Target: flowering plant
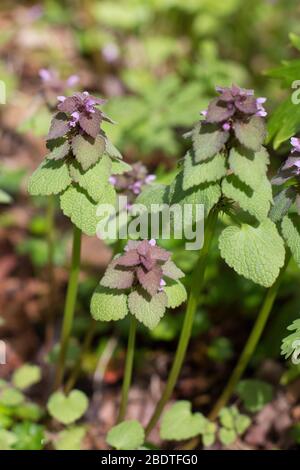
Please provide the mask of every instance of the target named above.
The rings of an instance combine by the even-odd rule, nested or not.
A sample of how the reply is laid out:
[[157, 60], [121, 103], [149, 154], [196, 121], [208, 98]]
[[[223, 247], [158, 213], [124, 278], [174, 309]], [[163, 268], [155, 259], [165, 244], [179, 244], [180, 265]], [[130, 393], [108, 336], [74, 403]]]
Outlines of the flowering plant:
[[125, 253], [120, 256], [116, 256], [109, 265], [94, 294], [91, 301], [91, 313], [96, 320], [109, 321], [124, 318], [129, 312], [150, 329], [154, 328], [165, 313], [166, 308], [175, 308], [186, 300], [186, 290], [179, 280], [185, 274], [170, 260], [171, 254], [167, 251], [157, 246], [155, 240], [134, 241], [130, 240], [125, 248]]

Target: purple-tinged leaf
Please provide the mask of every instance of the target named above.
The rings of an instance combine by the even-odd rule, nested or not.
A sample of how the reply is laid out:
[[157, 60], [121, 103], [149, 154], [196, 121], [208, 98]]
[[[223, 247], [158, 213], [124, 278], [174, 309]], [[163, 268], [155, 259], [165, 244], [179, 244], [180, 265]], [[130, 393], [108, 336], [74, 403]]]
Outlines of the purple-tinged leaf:
[[226, 103], [221, 102], [219, 98], [214, 98], [210, 103], [208, 107], [206, 116], [205, 118], [207, 122], [212, 123], [217, 123], [221, 122], [226, 121], [235, 114], [235, 109], [233, 105], [231, 107], [231, 103], [226, 104]]
[[236, 107], [240, 111], [243, 113], [248, 114], [255, 114], [257, 111], [257, 105], [256, 100], [255, 98], [251, 96], [246, 96], [248, 97], [241, 97], [240, 99], [236, 99], [234, 103]]
[[116, 264], [118, 266], [130, 267], [134, 266], [138, 266], [140, 263], [140, 259], [138, 253], [135, 251], [132, 250], [127, 252], [126, 253], [118, 258]]
[[162, 265], [162, 267], [163, 275], [166, 276], [171, 279], [176, 280], [180, 279], [180, 278], [184, 277], [185, 274], [176, 266], [174, 262], [169, 259], [166, 263]]
[[59, 138], [64, 136], [69, 130], [68, 120], [66, 115], [63, 113], [57, 113], [53, 118], [51, 122], [50, 128], [48, 133], [47, 140], [50, 140]]
[[192, 137], [194, 153], [195, 161], [196, 163], [210, 158], [217, 154], [222, 148], [227, 141], [229, 137], [229, 132], [225, 132], [220, 125], [203, 122], [200, 121], [194, 128], [192, 131]]
[[98, 161], [101, 157], [105, 151], [105, 141], [103, 137], [98, 136], [94, 139], [89, 136], [85, 135], [76, 135], [72, 140], [72, 145], [73, 151], [77, 161], [80, 163], [84, 171], [88, 169]]
[[68, 97], [58, 104], [57, 108], [62, 112], [71, 114], [77, 110], [76, 101], [76, 99], [72, 96], [73, 97]]
[[81, 114], [79, 118], [79, 123], [81, 128], [89, 135], [94, 138], [99, 134], [100, 129], [100, 125], [102, 118], [101, 112], [99, 110], [95, 110], [95, 112], [88, 115], [89, 114]]
[[138, 280], [141, 285], [151, 296], [155, 295], [158, 291], [160, 287], [160, 283], [162, 278], [162, 274], [163, 274], [161, 267], [157, 266], [154, 266], [151, 270], [147, 272], [143, 267], [138, 267], [136, 271]]
[[233, 126], [236, 137], [242, 145], [249, 149], [254, 151], [258, 151], [262, 145], [266, 136], [266, 130], [264, 122], [262, 118], [257, 116], [252, 116], [248, 122], [239, 121], [235, 121]]
[[118, 259], [114, 259], [109, 265], [103, 277], [100, 282], [101, 285], [106, 287], [118, 289], [118, 290], [125, 289], [132, 287], [134, 280], [134, 272], [131, 270], [126, 270], [123, 268], [117, 266]]
[[62, 159], [67, 156], [70, 150], [70, 146], [67, 140], [68, 139], [60, 138], [49, 142], [50, 145], [47, 147], [52, 151], [47, 156], [48, 159], [58, 160]]

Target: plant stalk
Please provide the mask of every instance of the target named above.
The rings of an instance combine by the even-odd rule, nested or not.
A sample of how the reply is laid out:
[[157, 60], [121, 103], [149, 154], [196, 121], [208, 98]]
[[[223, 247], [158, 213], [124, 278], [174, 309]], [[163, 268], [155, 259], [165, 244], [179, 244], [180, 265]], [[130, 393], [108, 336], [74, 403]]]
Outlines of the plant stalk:
[[221, 395], [214, 406], [208, 417], [211, 421], [216, 419], [220, 411], [227, 403], [231, 397], [236, 387], [248, 365], [252, 357], [258, 343], [262, 335], [263, 331], [272, 309], [275, 300], [284, 274], [290, 260], [290, 254], [288, 253], [286, 257], [285, 263], [281, 270], [277, 279], [273, 285], [268, 290], [266, 294], [265, 299], [252, 329], [251, 333], [241, 354], [237, 364], [231, 375], [227, 384]]
[[191, 287], [182, 329], [177, 348], [174, 361], [163, 393], [145, 430], [146, 436], [150, 433], [158, 421], [165, 406], [172, 394], [181, 370], [191, 335], [194, 318], [198, 305], [199, 297], [199, 293], [203, 285], [207, 261], [207, 257], [215, 229], [216, 224], [218, 217], [218, 209], [216, 208], [210, 212], [206, 222], [204, 237], [204, 244], [199, 254], [198, 260], [193, 272], [192, 277]]
[[67, 394], [71, 391], [78, 379], [80, 375], [82, 368], [83, 357], [87, 352], [90, 348], [95, 335], [97, 322], [93, 319], [92, 319], [89, 327], [84, 338], [82, 346], [80, 353], [80, 357], [79, 357], [73, 370], [70, 375], [64, 388], [65, 393]]
[[131, 316], [130, 325], [127, 350], [124, 376], [122, 388], [121, 402], [118, 416], [117, 421], [118, 423], [124, 420], [126, 412], [128, 400], [128, 395], [132, 377], [133, 362], [135, 345], [137, 320], [132, 314]]
[[49, 195], [47, 202], [47, 235], [48, 257], [48, 273], [49, 289], [48, 312], [46, 330], [45, 337], [46, 335], [46, 350], [50, 349], [53, 341], [54, 335], [54, 314], [56, 303], [56, 291], [54, 271], [54, 257], [55, 235], [54, 223], [55, 213], [55, 198], [53, 195]]
[[72, 256], [69, 281], [66, 298], [60, 344], [59, 358], [58, 360], [55, 379], [54, 388], [57, 389], [61, 386], [63, 379], [65, 368], [66, 357], [69, 340], [72, 327], [77, 294], [78, 286], [78, 279], [80, 267], [81, 236], [81, 230], [74, 226], [73, 229], [73, 241]]

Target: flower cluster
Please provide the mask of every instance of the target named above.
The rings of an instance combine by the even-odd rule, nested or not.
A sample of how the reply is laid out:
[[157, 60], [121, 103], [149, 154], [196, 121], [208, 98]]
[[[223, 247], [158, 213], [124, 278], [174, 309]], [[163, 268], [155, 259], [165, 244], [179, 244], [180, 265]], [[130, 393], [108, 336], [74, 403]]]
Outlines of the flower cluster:
[[273, 178], [272, 183], [276, 185], [280, 185], [291, 179], [295, 177], [300, 177], [300, 139], [296, 137], [292, 137], [290, 140], [291, 146], [292, 144], [291, 154], [280, 168], [276, 176]]
[[91, 95], [87, 92], [82, 93], [76, 93], [69, 97], [60, 96], [56, 112], [52, 119], [46, 144], [49, 151], [44, 160], [30, 178], [29, 183], [29, 192], [33, 195], [45, 195], [56, 194], [60, 196], [60, 205], [65, 215], [71, 218], [72, 222], [86, 234], [95, 235], [99, 218], [97, 210], [99, 203], [116, 205], [116, 191], [108, 180], [115, 168], [120, 173], [131, 167], [122, 162], [122, 156], [110, 141], [100, 126], [103, 119], [112, 122], [98, 107], [105, 101]]
[[[65, 134], [69, 130], [74, 130], [78, 133], [85, 133], [94, 138], [98, 135], [101, 122], [104, 120], [113, 123], [102, 111], [97, 108], [97, 106], [105, 104], [106, 100], [94, 97], [86, 91], [82, 93], [75, 93], [72, 97], [58, 96], [59, 103], [57, 107], [59, 111], [63, 113], [63, 119], [65, 123], [64, 127], [65, 131], [62, 129], [60, 133], [59, 137]], [[58, 125], [56, 129], [61, 129]]]
[[57, 71], [56, 70], [48, 69], [42, 68], [44, 69], [40, 69], [39, 74], [42, 84], [42, 92], [45, 100], [48, 106], [52, 109], [57, 103], [57, 95], [61, 95], [65, 93], [69, 90], [75, 87], [79, 82], [79, 76], [74, 74], [70, 76], [65, 80], [61, 79]]
[[166, 307], [174, 308], [182, 303], [186, 298], [186, 292], [179, 280], [185, 274], [170, 260], [170, 253], [156, 244], [155, 240], [144, 240], [142, 241], [129, 241], [125, 249], [125, 253], [114, 258], [108, 267], [92, 299], [91, 312], [95, 319], [106, 320], [119, 319], [121, 314], [114, 312], [113, 304], [118, 298], [118, 306], [123, 301], [122, 317], [126, 315], [129, 311], [140, 321], [150, 328], [155, 327], [165, 312]]
[[298, 214], [300, 215], [300, 139], [296, 137], [291, 137], [290, 142], [292, 147], [291, 152], [286, 161], [282, 164], [274, 178], [272, 180], [272, 184], [278, 186], [284, 185], [283, 187], [275, 197], [272, 211], [274, 215], [270, 214], [275, 221], [287, 214], [291, 206], [295, 201]]
[[129, 204], [132, 204], [137, 196], [141, 193], [142, 190], [145, 185], [149, 184], [155, 180], [156, 176], [152, 174], [149, 174], [147, 169], [142, 163], [138, 162], [133, 164], [131, 170], [121, 175], [114, 175], [110, 177], [110, 181], [118, 192], [125, 196], [127, 196]]
[[243, 89], [233, 84], [230, 88], [222, 87], [216, 87], [216, 90], [220, 95], [209, 103], [208, 109], [201, 112], [205, 116], [205, 120], [209, 123], [220, 123], [224, 131], [228, 131], [234, 127], [234, 121], [246, 121], [254, 116], [265, 117], [267, 114], [263, 104], [267, 100], [264, 97], [254, 98], [254, 90]]
[[107, 140], [105, 134], [100, 127], [103, 120], [113, 123], [98, 107], [106, 102], [104, 99], [97, 98], [86, 91], [82, 93], [76, 93], [69, 97], [61, 96], [58, 97], [57, 113], [53, 117], [47, 139], [47, 146], [51, 151], [50, 158], [57, 160], [61, 159], [74, 157], [85, 171], [96, 163], [104, 152], [107, 145]]
[[[163, 249], [157, 246], [155, 240], [145, 240], [141, 242], [129, 241], [125, 249], [126, 253], [121, 256], [114, 261], [113, 262], [116, 269], [120, 268], [126, 272], [126, 288], [130, 288], [139, 285], [151, 296], [153, 296], [162, 290], [162, 287], [166, 285], [166, 284], [163, 278], [163, 271], [162, 264], [168, 261], [170, 257], [170, 253]], [[124, 287], [124, 278], [122, 281]]]

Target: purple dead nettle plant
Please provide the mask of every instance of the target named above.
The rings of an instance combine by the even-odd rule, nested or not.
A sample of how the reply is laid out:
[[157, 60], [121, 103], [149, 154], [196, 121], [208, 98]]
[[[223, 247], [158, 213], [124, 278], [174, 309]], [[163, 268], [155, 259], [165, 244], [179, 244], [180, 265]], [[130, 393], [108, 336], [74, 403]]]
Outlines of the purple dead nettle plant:
[[125, 253], [117, 256], [112, 260], [92, 297], [91, 304], [91, 312], [94, 319], [102, 321], [114, 321], [123, 319], [126, 315], [130, 314], [130, 327], [121, 402], [118, 421], [123, 421], [126, 411], [129, 388], [131, 381], [134, 354], [136, 330], [136, 319], [150, 329], [155, 328], [164, 315], [167, 308], [176, 308], [186, 300], [186, 291], [179, 279], [185, 275], [171, 259], [171, 253], [156, 245], [155, 240], [129, 241], [125, 248]]
[[106, 101], [91, 95], [87, 91], [67, 97], [59, 94], [57, 108], [52, 120], [46, 142], [48, 153], [41, 164], [31, 177], [29, 183], [29, 191], [31, 195], [59, 195], [60, 206], [64, 214], [71, 219], [74, 227], [72, 261], [64, 317], [60, 347], [60, 355], [58, 363], [55, 386], [59, 387], [63, 378], [66, 353], [71, 330], [76, 300], [80, 262], [81, 233], [94, 236], [99, 218], [97, 211], [99, 204], [116, 205], [116, 192], [109, 179], [113, 172], [122, 172], [122, 157], [119, 151], [114, 147], [101, 127], [103, 121], [112, 122], [100, 108]]
[[253, 90], [247, 90], [233, 85], [227, 88], [217, 87], [218, 96], [211, 101], [206, 110], [201, 112], [202, 119], [184, 136], [191, 139], [192, 145], [183, 159], [182, 169], [170, 186], [153, 184], [143, 190], [137, 201], [146, 205], [151, 202], [183, 205], [190, 202], [204, 205], [205, 220], [204, 243], [193, 271], [189, 296], [184, 321], [172, 367], [163, 393], [146, 428], [146, 436], [150, 433], [160, 417], [164, 407], [171, 395], [179, 375], [191, 335], [194, 316], [198, 306], [201, 291], [203, 287], [208, 254], [219, 214], [227, 214], [221, 218], [226, 224], [219, 237], [219, 247], [221, 256], [229, 266], [239, 274], [262, 286], [269, 288], [248, 341], [235, 369], [218, 401], [209, 416], [214, 419], [230, 398], [251, 357], [263, 330], [262, 326], [267, 320], [277, 293], [282, 275], [287, 265], [288, 259], [285, 255], [285, 246], [276, 225], [270, 218], [269, 214], [273, 202], [272, 187], [267, 175], [269, 156], [263, 145], [266, 134], [266, 126], [264, 120], [267, 114], [264, 108], [265, 98], [255, 98]]

